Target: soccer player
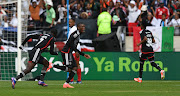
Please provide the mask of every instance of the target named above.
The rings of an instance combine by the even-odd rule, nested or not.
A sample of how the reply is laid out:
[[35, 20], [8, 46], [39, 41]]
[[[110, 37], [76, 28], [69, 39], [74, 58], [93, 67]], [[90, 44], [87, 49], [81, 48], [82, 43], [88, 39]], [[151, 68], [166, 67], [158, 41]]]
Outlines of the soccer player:
[[31, 35], [26, 38], [23, 42], [21, 46], [18, 48], [23, 49], [24, 44], [30, 39], [38, 39], [38, 42], [37, 43], [29, 53], [29, 61], [27, 66], [25, 70], [24, 70], [15, 78], [13, 77], [11, 78], [12, 82], [12, 86], [13, 90], [15, 87], [15, 83], [16, 85], [17, 80], [23, 77], [30, 72], [31, 72], [31, 71], [37, 63], [44, 65], [41, 71], [40, 80], [38, 81], [38, 85], [44, 86], [48, 86], [48, 85], [44, 83], [44, 79], [46, 72], [47, 69], [49, 65], [49, 63], [45, 58], [41, 56], [41, 54], [49, 45], [50, 47], [50, 54], [53, 55], [58, 55], [58, 53], [53, 51], [54, 49], [54, 45], [55, 39], [57, 32], [57, 30], [56, 29], [52, 29], [51, 32], [51, 34], [37, 35], [39, 34], [33, 35]]
[[147, 60], [148, 59], [153, 67], [157, 68], [160, 72], [161, 76], [161, 79], [164, 79], [165, 77], [165, 71], [160, 68], [159, 65], [157, 65], [154, 61], [154, 53], [152, 45], [152, 43], [155, 43], [155, 40], [152, 34], [149, 30], [146, 30], [146, 26], [147, 24], [145, 19], [143, 19], [141, 23], [141, 27], [142, 31], [140, 31], [141, 41], [141, 42], [136, 45], [138, 46], [142, 45], [142, 47], [140, 53], [140, 65], [139, 74], [139, 78], [134, 78], [134, 80], [140, 83], [142, 82], [143, 64], [144, 65], [145, 60]]
[[[81, 84], [82, 83], [81, 78], [81, 69], [79, 64], [80, 56], [78, 52], [74, 52], [73, 50], [73, 55], [77, 65], [77, 75], [78, 77], [77, 84]], [[72, 33], [76, 31], [77, 31], [77, 26], [75, 24], [75, 20], [74, 19], [70, 19], [69, 22], [70, 32], [69, 30], [68, 39]], [[69, 83], [70, 84], [74, 84], [74, 81], [73, 83], [74, 79], [75, 78], [72, 78]], [[80, 47], [80, 43], [78, 43], [77, 48], [78, 50], [82, 49]]]
[[66, 81], [63, 85], [63, 88], [74, 88], [73, 86], [69, 85], [70, 80], [72, 79], [77, 71], [77, 65], [74, 58], [72, 54], [73, 51], [77, 52], [81, 55], [88, 59], [91, 58], [88, 54], [85, 54], [77, 49], [77, 45], [79, 41], [80, 37], [80, 33], [81, 34], [85, 32], [85, 25], [83, 23], [79, 23], [77, 26], [77, 29], [79, 30], [77, 30], [71, 34], [68, 40], [62, 50], [61, 53], [63, 61], [63, 62], [65, 66], [54, 65], [52, 64], [48, 66], [50, 67], [46, 70], [48, 70], [53, 67], [58, 68], [56, 69], [60, 69], [64, 71], [70, 72], [69, 76]]

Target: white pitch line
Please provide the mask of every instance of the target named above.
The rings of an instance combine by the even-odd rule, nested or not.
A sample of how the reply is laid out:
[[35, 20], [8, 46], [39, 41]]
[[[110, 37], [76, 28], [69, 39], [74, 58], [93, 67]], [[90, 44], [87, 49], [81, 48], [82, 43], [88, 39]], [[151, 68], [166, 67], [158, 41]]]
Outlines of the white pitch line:
[[99, 92], [103, 92], [116, 93], [114, 92], [119, 93], [127, 93], [131, 92], [132, 93], [137, 92], [144, 93], [142, 92], [147, 93], [157, 93], [158, 92], [159, 93], [164, 92], [168, 93], [169, 92], [175, 92], [180, 93], [180, 91], [146, 91], [142, 90], [138, 91], [140, 90], [134, 91], [136, 90], [131, 90], [129, 91], [101, 91]]

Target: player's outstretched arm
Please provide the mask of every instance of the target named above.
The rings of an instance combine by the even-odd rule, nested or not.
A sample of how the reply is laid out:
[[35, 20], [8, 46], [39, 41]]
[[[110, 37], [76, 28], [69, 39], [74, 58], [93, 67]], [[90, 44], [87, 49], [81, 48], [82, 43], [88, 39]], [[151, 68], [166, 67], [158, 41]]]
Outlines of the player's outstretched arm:
[[21, 46], [18, 47], [22, 50], [23, 50], [23, 47], [28, 40], [31, 39], [37, 39], [41, 36], [38, 34], [34, 34], [36, 35], [30, 35], [27, 37], [25, 39], [22, 43]]
[[88, 59], [92, 58], [91, 57], [90, 55], [86, 54], [83, 56]]

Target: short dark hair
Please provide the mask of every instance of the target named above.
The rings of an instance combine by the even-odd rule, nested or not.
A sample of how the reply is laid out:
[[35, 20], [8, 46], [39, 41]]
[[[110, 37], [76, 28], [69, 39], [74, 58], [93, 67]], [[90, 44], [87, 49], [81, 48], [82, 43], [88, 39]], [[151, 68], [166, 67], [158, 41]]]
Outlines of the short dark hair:
[[70, 20], [73, 20], [75, 23], [75, 18], [71, 18]]
[[141, 25], [144, 27], [146, 27], [148, 25], [146, 19], [142, 19]]
[[51, 34], [54, 34], [55, 37], [57, 34], [57, 29], [53, 28], [55, 29], [51, 29]]

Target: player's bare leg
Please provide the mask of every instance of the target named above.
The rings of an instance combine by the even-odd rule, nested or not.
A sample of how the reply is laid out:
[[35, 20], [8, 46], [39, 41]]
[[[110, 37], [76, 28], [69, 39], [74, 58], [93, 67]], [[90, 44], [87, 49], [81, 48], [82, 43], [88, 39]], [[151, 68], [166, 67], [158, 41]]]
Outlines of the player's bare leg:
[[15, 85], [17, 81], [18, 80], [23, 77], [30, 72], [31, 72], [31, 71], [34, 67], [36, 64], [30, 61], [29, 61], [27, 66], [25, 70], [23, 70], [16, 78], [12, 77], [11, 79], [12, 85], [13, 90], [15, 87]]

